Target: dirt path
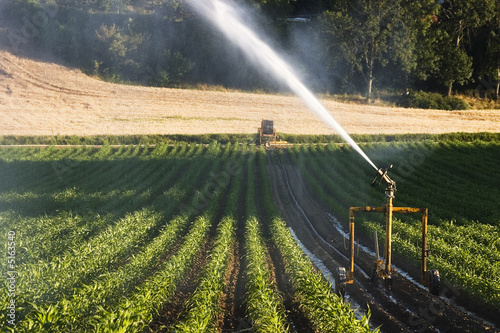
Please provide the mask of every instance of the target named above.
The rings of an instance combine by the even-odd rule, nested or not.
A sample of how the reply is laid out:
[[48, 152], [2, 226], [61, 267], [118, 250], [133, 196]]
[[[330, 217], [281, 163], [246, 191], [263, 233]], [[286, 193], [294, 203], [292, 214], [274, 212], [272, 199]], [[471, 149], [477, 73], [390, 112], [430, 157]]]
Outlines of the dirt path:
[[[356, 258], [355, 283], [347, 287], [347, 299], [353, 303], [355, 307], [359, 306], [366, 311], [365, 303], [369, 305], [372, 315], [371, 323], [375, 326], [382, 325], [382, 332], [496, 332], [495, 328], [453, 304], [453, 288], [449, 286], [444, 286], [442, 292], [443, 297], [436, 297], [398, 273], [394, 274], [392, 290], [388, 290], [371, 282], [369, 277], [372, 273], [373, 261], [373, 256], [360, 250]], [[328, 210], [318, 204], [302, 179], [299, 169], [288, 162], [286, 158], [280, 163], [269, 163], [269, 170], [273, 185], [273, 195], [286, 221], [306, 248], [322, 261], [330, 272], [335, 272], [335, 268], [339, 266], [347, 266], [347, 252], [344, 247], [344, 239], [334, 226], [335, 218], [330, 215]]]
[[[255, 133], [261, 119], [273, 119], [279, 132], [294, 134], [332, 134], [333, 130], [324, 125], [298, 98], [291, 96], [222, 91], [187, 90], [144, 87], [106, 83], [90, 77], [75, 69], [71, 69], [55, 63], [21, 57], [8, 52], [0, 46], [0, 135], [37, 135], [160, 134], [245, 133]], [[370, 134], [474, 132], [500, 132], [500, 111], [446, 111], [391, 108], [346, 104], [326, 99], [321, 101], [348, 133]]]

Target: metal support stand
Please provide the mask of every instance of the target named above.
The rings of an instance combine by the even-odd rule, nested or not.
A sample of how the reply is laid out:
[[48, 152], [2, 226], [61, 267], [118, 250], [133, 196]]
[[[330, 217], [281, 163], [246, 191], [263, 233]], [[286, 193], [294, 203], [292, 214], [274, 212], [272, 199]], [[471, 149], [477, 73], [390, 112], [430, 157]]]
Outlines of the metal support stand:
[[386, 181], [387, 185], [385, 192], [387, 202], [384, 207], [373, 207], [369, 206], [363, 207], [350, 207], [349, 212], [350, 252], [348, 273], [344, 274], [345, 270], [341, 271], [344, 275], [337, 280], [344, 285], [354, 283], [354, 212], [373, 212], [384, 213], [386, 216], [386, 232], [384, 252], [385, 263], [378, 256], [378, 243], [377, 239], [377, 257], [374, 264], [375, 270], [374, 278], [379, 277], [384, 279], [389, 287], [392, 281], [391, 276], [392, 270], [391, 266], [392, 254], [392, 221], [393, 213], [422, 213], [422, 239], [421, 274], [422, 284], [428, 286], [431, 293], [435, 295], [439, 294], [439, 272], [436, 270], [427, 271], [427, 266], [426, 262], [430, 252], [427, 248], [427, 231], [428, 209], [424, 208], [398, 207], [393, 207], [393, 199], [395, 198], [396, 184], [386, 173], [392, 166], [378, 169], [378, 174], [372, 183], [373, 186], [379, 183], [382, 179]]

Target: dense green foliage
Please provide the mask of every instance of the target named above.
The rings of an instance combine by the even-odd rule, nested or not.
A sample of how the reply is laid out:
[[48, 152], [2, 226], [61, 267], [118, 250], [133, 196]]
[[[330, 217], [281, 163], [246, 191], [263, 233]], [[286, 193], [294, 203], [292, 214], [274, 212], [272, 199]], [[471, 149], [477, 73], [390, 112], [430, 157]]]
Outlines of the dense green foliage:
[[[366, 318], [356, 320], [354, 313], [332, 290], [295, 241], [273, 202], [267, 166], [274, 156], [254, 146], [213, 143], [206, 145], [161, 142], [153, 148], [139, 146], [58, 148], [0, 148], [0, 170], [5, 179], [0, 184], [0, 242], [7, 244], [9, 231], [15, 231], [15, 270], [23, 274], [16, 275], [16, 332], [59, 332], [63, 331], [136, 332], [160, 328], [162, 318], [180, 283], [191, 275], [196, 288], [189, 296], [178, 318], [170, 318], [170, 329], [176, 331], [212, 330], [221, 316], [220, 301], [230, 261], [234, 259], [235, 227], [244, 226], [242, 246], [245, 265], [241, 265], [246, 283], [245, 306], [255, 332], [285, 332], [288, 328], [287, 313], [268, 262], [268, 246], [272, 243], [280, 252], [294, 289], [294, 299], [318, 331], [369, 331]], [[493, 138], [463, 134], [448, 137], [455, 140], [383, 141], [361, 144], [376, 164], [394, 163], [391, 176], [397, 183], [395, 206], [429, 207], [429, 234], [432, 251], [428, 266], [439, 269], [443, 279], [461, 291], [496, 308], [500, 305], [500, 211], [496, 200], [500, 195], [500, 179], [497, 172], [500, 155], [500, 143]], [[330, 143], [326, 145], [298, 145], [281, 153], [280, 159], [287, 158], [301, 169], [305, 180], [317, 197], [341, 220], [347, 221], [348, 206], [382, 205], [384, 200], [383, 187], [368, 186], [375, 171], [348, 146]], [[416, 261], [420, 234], [419, 216], [395, 215], [393, 239], [395, 253]], [[383, 217], [366, 214], [357, 219], [360, 228], [368, 232], [375, 229], [383, 236]], [[9, 302], [7, 282], [5, 278], [0, 289], [2, 308]], [[6, 311], [0, 313], [0, 330], [8, 332], [10, 328]], [[209, 254], [198, 273], [192, 270], [203, 251]], [[0, 254], [6, 258], [7, 247], [2, 245]], [[8, 270], [5, 259], [0, 264], [3, 272]]]
[[[254, 332], [270, 333], [287, 332], [289, 327], [286, 322], [283, 301], [271, 279], [271, 271], [267, 265], [267, 250], [264, 244], [260, 223], [256, 216], [258, 215], [256, 201], [256, 174], [253, 160], [252, 163], [248, 168], [247, 181], [247, 192], [245, 205], [246, 210], [245, 243], [245, 249], [247, 264], [246, 275], [247, 273], [247, 312], [251, 318]], [[254, 160], [255, 157], [255, 150], [251, 153]]]
[[231, 256], [231, 250], [235, 240], [235, 233], [238, 202], [240, 196], [241, 184], [243, 181], [242, 177], [234, 178], [228, 197], [224, 203], [225, 209], [225, 216], [221, 221], [218, 227], [217, 236], [214, 242], [212, 250], [208, 257], [209, 261], [204, 270], [201, 279], [195, 292], [191, 296], [187, 304], [184, 317], [181, 322], [176, 324], [172, 331], [179, 332], [194, 332], [198, 331], [205, 332], [214, 331], [215, 323], [219, 309], [219, 301], [224, 289], [224, 278], [227, 266]]
[[[424, 89], [451, 94], [453, 88], [469, 89], [479, 96], [498, 97], [500, 83], [500, 3], [494, 0], [447, 0], [439, 2], [432, 0], [407, 1], [401, 0], [312, 1], [300, 0], [247, 0], [237, 2], [245, 7], [244, 19], [250, 16], [260, 34], [267, 35], [276, 49], [285, 54], [302, 78], [316, 91], [336, 93], [366, 93], [369, 98], [381, 90], [392, 91], [397, 95], [407, 91]], [[45, 54], [53, 54], [91, 74], [113, 81], [130, 82], [166, 87], [208, 84], [255, 90], [276, 90], [282, 88], [251, 64], [235, 46], [231, 45], [216, 31], [193, 13], [185, 2], [180, 0], [113, 0], [86, 1], [68, 0], [8, 0], [2, 10], [3, 20], [10, 28], [6, 36], [9, 46], [16, 51], [31, 50]]]
[[[390, 172], [390, 176], [396, 181], [398, 190], [394, 202], [394, 206], [429, 207], [429, 232], [432, 251], [428, 267], [438, 268], [442, 278], [472, 296], [497, 308], [500, 304], [500, 275], [498, 271], [500, 222], [500, 209], [496, 198], [500, 196], [500, 178], [496, 170], [500, 160], [500, 147], [499, 143], [446, 141], [436, 142], [425, 141], [415, 143], [365, 144], [364, 149], [377, 165], [391, 163], [395, 166]], [[344, 221], [348, 220], [348, 206], [380, 206], [384, 204], [383, 184], [376, 188], [369, 186], [374, 170], [353, 151], [331, 144], [327, 146], [295, 147], [290, 153], [290, 158], [302, 168], [305, 178], [320, 200], [331, 209], [333, 213]], [[393, 238], [394, 242], [393, 251], [417, 262], [421, 232], [420, 216], [395, 215], [394, 229]], [[385, 220], [372, 214], [360, 215], [358, 222], [369, 236], [374, 228], [384, 235]]]

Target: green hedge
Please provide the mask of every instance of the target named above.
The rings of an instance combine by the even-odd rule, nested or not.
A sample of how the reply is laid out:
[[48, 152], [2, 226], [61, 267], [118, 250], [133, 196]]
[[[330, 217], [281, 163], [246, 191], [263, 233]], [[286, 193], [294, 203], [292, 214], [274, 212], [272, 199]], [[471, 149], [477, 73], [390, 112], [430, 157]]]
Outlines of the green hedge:
[[455, 110], [468, 110], [472, 107], [465, 101], [457, 97], [453, 96], [449, 96], [443, 97], [440, 93], [425, 92], [421, 91], [419, 92], [413, 92], [409, 95], [404, 97], [401, 105], [405, 107], [415, 108], [430, 109]]

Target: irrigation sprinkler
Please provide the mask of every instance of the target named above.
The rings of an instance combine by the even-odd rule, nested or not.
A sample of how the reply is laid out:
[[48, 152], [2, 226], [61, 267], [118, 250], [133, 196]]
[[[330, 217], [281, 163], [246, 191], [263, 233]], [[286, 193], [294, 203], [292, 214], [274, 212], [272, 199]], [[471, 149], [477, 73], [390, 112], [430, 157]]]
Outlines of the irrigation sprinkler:
[[393, 213], [422, 213], [422, 238], [421, 261], [421, 283], [429, 288], [429, 292], [435, 295], [439, 295], [439, 288], [440, 280], [438, 270], [427, 270], [427, 258], [430, 252], [427, 248], [427, 230], [428, 208], [396, 207], [392, 206], [396, 190], [396, 182], [389, 177], [388, 172], [393, 166], [389, 165], [377, 169], [377, 175], [370, 185], [375, 186], [385, 180], [386, 186], [385, 190], [386, 204], [382, 207], [374, 207], [370, 206], [362, 207], [350, 207], [349, 212], [350, 255], [349, 260], [349, 267], [348, 271], [342, 267], [337, 268], [336, 281], [337, 293], [342, 293], [346, 284], [354, 284], [354, 221], [356, 212], [371, 212], [384, 213], [386, 216], [386, 233], [384, 251], [384, 260], [380, 259], [378, 253], [378, 240], [375, 238], [377, 253], [372, 278], [373, 282], [381, 278], [389, 289], [392, 285], [392, 274], [395, 270], [391, 267], [392, 251], [392, 219]]

